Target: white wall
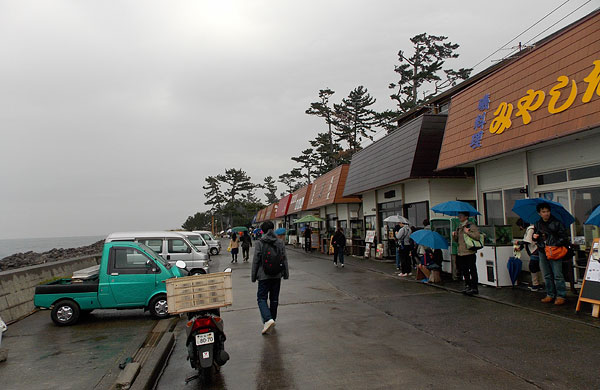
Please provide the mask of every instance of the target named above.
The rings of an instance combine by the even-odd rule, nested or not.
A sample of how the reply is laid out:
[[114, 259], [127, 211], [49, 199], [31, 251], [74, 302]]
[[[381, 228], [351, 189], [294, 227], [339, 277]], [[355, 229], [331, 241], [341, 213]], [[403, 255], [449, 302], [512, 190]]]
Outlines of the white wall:
[[338, 204], [337, 207], [337, 213], [338, 220], [349, 220], [348, 205], [349, 204]]
[[486, 192], [503, 189], [521, 187], [526, 186], [525, 152], [516, 154], [485, 162], [477, 165], [477, 179], [480, 192]]
[[429, 179], [418, 179], [404, 183], [404, 195], [405, 197], [404, 204], [426, 201], [430, 200], [430, 190]]
[[[475, 179], [430, 179], [430, 208], [440, 203], [453, 200], [476, 200], [476, 194]], [[438, 216], [436, 213], [430, 212], [431, 216]]]
[[363, 208], [363, 213], [365, 216], [372, 215], [376, 215], [376, 207], [377, 203], [376, 196], [376, 191], [370, 191], [368, 192], [363, 194], [362, 201], [363, 205], [362, 210]]
[[596, 164], [600, 162], [600, 134], [595, 136], [583, 138], [564, 143], [535, 150], [528, 152], [528, 158], [529, 170], [532, 174], [560, 169], [570, 168], [576, 166]]
[[[399, 184], [387, 187], [377, 190], [377, 203], [383, 203], [395, 201], [402, 200], [402, 184]], [[395, 197], [393, 198], [384, 198], [384, 194], [389, 191], [392, 191], [390, 190], [395, 190]]]
[[327, 206], [326, 207], [326, 214], [336, 214], [336, 205], [329, 205]]

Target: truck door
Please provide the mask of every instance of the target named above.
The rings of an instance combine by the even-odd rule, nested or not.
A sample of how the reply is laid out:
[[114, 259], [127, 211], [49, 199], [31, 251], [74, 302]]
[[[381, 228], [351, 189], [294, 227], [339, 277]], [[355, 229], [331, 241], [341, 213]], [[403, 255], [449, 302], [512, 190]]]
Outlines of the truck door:
[[155, 264], [153, 260], [137, 249], [130, 247], [114, 247], [110, 250], [108, 269], [109, 285], [114, 299], [118, 307], [139, 306], [143, 306], [149, 296], [156, 289], [156, 275], [160, 272], [160, 268]]
[[170, 263], [174, 263], [179, 260], [185, 261], [189, 261], [193, 258], [192, 254], [192, 248], [188, 245], [184, 239], [172, 238], [167, 238], [167, 255], [166, 260], [170, 262]]

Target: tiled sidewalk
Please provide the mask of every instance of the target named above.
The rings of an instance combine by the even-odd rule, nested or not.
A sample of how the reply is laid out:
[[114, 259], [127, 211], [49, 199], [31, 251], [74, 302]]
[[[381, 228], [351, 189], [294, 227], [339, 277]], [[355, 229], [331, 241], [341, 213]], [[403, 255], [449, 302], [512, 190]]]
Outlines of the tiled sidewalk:
[[[568, 289], [567, 296], [567, 303], [562, 306], [556, 306], [539, 302], [545, 295], [545, 291], [532, 292], [525, 286], [521, 286], [497, 288], [484, 285], [480, 285], [478, 298], [538, 312], [552, 316], [556, 316], [583, 323], [600, 328], [600, 320], [591, 316], [591, 305], [584, 304], [579, 314], [575, 310], [577, 302], [577, 296]], [[408, 283], [421, 283], [424, 287], [444, 289], [459, 294], [464, 285], [462, 281], [455, 281], [451, 279], [445, 279], [439, 284], [426, 284], [416, 280], [414, 276], [406, 277], [398, 277], [394, 262], [360, 258], [352, 256], [345, 256], [345, 264], [354, 267], [359, 267], [391, 276]], [[319, 258], [325, 261], [332, 261], [332, 256], [313, 251], [309, 256]], [[305, 254], [303, 250], [287, 246], [286, 249]]]

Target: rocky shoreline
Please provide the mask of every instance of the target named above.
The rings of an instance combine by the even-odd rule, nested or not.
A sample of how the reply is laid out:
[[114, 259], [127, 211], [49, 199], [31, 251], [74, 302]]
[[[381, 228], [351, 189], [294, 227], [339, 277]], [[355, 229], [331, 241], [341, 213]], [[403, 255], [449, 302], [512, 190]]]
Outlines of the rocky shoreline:
[[0, 271], [4, 271], [14, 269], [56, 261], [86, 256], [101, 253], [104, 245], [104, 240], [99, 241], [90, 245], [73, 248], [55, 248], [49, 251], [41, 253], [30, 251], [23, 253], [17, 253], [0, 259]]

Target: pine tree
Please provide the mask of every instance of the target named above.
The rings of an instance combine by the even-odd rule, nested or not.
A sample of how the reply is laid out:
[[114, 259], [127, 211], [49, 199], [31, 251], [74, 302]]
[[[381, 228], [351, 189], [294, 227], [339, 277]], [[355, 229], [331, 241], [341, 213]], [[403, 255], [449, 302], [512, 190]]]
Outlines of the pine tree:
[[364, 138], [373, 139], [372, 133], [376, 132], [372, 128], [378, 124], [375, 111], [369, 108], [375, 103], [376, 99], [369, 94], [366, 88], [362, 86], [358, 86], [350, 92], [347, 98], [342, 99], [342, 104], [334, 104], [335, 129], [334, 133], [337, 137], [336, 141], [345, 141], [351, 154], [361, 149], [360, 144]]
[[266, 190], [265, 194], [267, 201], [268, 204], [272, 204], [278, 201], [278, 198], [276, 193], [277, 191], [277, 186], [275, 181], [273, 177], [272, 176], [268, 176], [264, 178], [264, 181], [261, 187]]
[[334, 156], [335, 150], [334, 145], [332, 124], [333, 126], [333, 111], [329, 104], [329, 99], [335, 92], [328, 88], [319, 90], [319, 97], [320, 101], [311, 103], [310, 108], [305, 111], [306, 114], [313, 115], [323, 118], [328, 127], [327, 138], [327, 142], [323, 142], [322, 145], [327, 145], [329, 148], [328, 153], [324, 153], [326, 150], [321, 150], [322, 157], [324, 158], [323, 164], [332, 169], [336, 166]]
[[343, 157], [343, 148], [336, 142], [331, 143], [328, 133], [318, 133], [316, 138], [310, 141], [311, 146], [313, 147], [313, 151], [315, 164], [314, 170], [317, 177], [333, 169], [339, 165], [348, 162]]
[[282, 197], [290, 193], [292, 193], [304, 186], [304, 184], [302, 181], [302, 176], [300, 172], [296, 169], [292, 169], [291, 173], [284, 173], [279, 176], [278, 181], [284, 184], [287, 188], [287, 193], [283, 191], [280, 195]]
[[[400, 75], [400, 79], [395, 83], [390, 83], [389, 88], [397, 91], [389, 97], [396, 101], [400, 112], [406, 112], [415, 107], [449, 87], [455, 85], [460, 80], [467, 79], [473, 69], [462, 68], [458, 70], [448, 69], [443, 69], [446, 59], [451, 59], [459, 56], [455, 51], [460, 46], [446, 41], [448, 37], [431, 35], [424, 33], [410, 38], [414, 52], [409, 58], [401, 49], [398, 53], [399, 65], [395, 66], [394, 71]], [[422, 90], [425, 86], [429, 89]], [[423, 97], [419, 98], [420, 93]]]

